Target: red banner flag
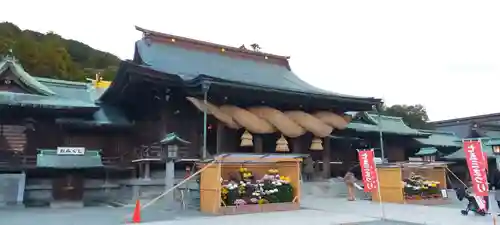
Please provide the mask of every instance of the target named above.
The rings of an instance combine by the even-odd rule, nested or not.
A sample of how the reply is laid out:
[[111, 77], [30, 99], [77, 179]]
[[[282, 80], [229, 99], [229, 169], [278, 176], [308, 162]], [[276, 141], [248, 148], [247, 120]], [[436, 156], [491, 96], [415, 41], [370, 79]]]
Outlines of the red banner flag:
[[489, 168], [488, 161], [488, 157], [486, 152], [482, 152], [483, 154], [482, 153], [483, 157], [483, 161], [485, 168], [486, 172], [488, 172]]
[[378, 185], [378, 180], [376, 168], [374, 160], [374, 152], [373, 148], [368, 150], [359, 150], [358, 152], [358, 156], [360, 164], [363, 181], [364, 187], [364, 191], [367, 192], [372, 192], [372, 191], [377, 189]]
[[488, 183], [486, 174], [485, 161], [484, 156], [482, 150], [482, 145], [480, 140], [463, 140], [463, 146], [468, 167], [470, 175], [472, 181], [473, 189], [474, 193], [478, 196], [488, 196]]

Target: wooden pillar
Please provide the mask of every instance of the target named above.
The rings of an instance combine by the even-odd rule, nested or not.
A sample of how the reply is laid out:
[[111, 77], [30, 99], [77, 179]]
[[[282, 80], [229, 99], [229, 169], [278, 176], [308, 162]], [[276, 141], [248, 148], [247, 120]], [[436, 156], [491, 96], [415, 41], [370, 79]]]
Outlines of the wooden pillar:
[[257, 153], [263, 153], [263, 137], [260, 135], [253, 135], [254, 147], [254, 152]]
[[146, 180], [150, 180], [151, 169], [150, 168], [150, 162], [148, 161], [146, 161], [144, 165], [144, 179]]
[[328, 137], [324, 138], [323, 139], [323, 149], [324, 147], [323, 154], [323, 178], [328, 179], [331, 177], [331, 163], [330, 165], [331, 157], [330, 138]]
[[144, 169], [143, 164], [142, 162], [141, 162], [138, 163], [138, 168], [139, 178], [144, 178], [144, 172], [143, 167]]
[[300, 137], [296, 137], [298, 138], [293, 138], [291, 142], [292, 142], [292, 153], [300, 154], [302, 151], [301, 145], [301, 141]]
[[217, 129], [216, 134], [217, 138], [216, 143], [216, 153], [219, 154], [226, 152], [223, 148], [225, 148], [226, 144], [224, 138], [225, 140], [225, 127], [223, 123], [219, 122], [218, 124], [217, 122]]
[[131, 175], [131, 179], [137, 179], [138, 178], [137, 174], [137, 170], [135, 167], [133, 170], [132, 168]]
[[224, 142], [222, 146], [223, 146], [225, 154], [226, 153], [234, 153], [239, 151], [241, 136], [239, 136], [237, 130], [228, 128], [229, 127], [225, 127], [224, 134]]

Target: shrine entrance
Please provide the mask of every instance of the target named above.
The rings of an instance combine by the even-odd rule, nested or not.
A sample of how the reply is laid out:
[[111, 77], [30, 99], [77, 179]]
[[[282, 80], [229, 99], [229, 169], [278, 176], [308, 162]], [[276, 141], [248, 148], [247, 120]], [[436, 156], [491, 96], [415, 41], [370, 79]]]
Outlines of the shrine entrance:
[[59, 173], [57, 177], [53, 179], [52, 184], [52, 192], [53, 200], [58, 201], [82, 201], [83, 199], [84, 183], [84, 179], [82, 174], [77, 171], [60, 171], [64, 173]]

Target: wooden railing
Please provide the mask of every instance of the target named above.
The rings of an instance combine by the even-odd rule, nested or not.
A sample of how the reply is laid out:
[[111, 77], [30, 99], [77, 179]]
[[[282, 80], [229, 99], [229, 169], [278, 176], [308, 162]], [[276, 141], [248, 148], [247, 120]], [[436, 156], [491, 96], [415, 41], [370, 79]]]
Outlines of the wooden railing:
[[[10, 155], [12, 156], [4, 157], [0, 157], [0, 168], [25, 168], [36, 167], [37, 161], [37, 160], [36, 156], [32, 155]], [[131, 166], [131, 161], [127, 160], [122, 157], [102, 157], [102, 164], [105, 166], [129, 167]]]
[[36, 156], [30, 156], [15, 154], [14, 154], [7, 157], [0, 157], [0, 167], [3, 168], [21, 168], [25, 167], [36, 166]]

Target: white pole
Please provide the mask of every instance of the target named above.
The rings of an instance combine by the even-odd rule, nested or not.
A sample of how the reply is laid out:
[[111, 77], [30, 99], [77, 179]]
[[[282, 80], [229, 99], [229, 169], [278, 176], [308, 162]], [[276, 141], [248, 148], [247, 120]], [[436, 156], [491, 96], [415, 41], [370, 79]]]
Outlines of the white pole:
[[[375, 157], [375, 153], [373, 149], [370, 150], [373, 151], [373, 162], [372, 162], [375, 168], [375, 171], [377, 179], [377, 191], [379, 202], [379, 204], [381, 212], [381, 219], [384, 220], [386, 219], [385, 212], [385, 208], [383, 204], [382, 199], [380, 187], [379, 177], [377, 168], [376, 163], [374, 159]], [[359, 153], [359, 149], [355, 149], [358, 151]], [[373, 202], [373, 197], [372, 200]], [[361, 162], [360, 163], [361, 165]]]
[[[385, 208], [383, 203], [381, 194], [380, 185], [379, 179], [378, 170], [379, 169], [375, 168], [375, 172], [377, 175], [377, 190], [379, 198], [379, 204], [381, 212], [381, 216], [382, 220], [386, 220], [385, 212]], [[375, 166], [376, 168], [376, 166], [375, 162], [373, 162]]]

